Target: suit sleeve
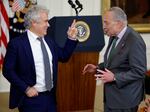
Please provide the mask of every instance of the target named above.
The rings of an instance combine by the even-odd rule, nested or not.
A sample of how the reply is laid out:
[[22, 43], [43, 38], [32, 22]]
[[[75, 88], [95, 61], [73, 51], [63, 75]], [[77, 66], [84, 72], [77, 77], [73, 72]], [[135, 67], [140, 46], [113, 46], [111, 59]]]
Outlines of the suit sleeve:
[[10, 41], [7, 47], [7, 51], [4, 59], [3, 69], [2, 71], [4, 76], [11, 84], [12, 85], [16, 87], [22, 91], [22, 92], [26, 92], [25, 91], [28, 86], [29, 85], [25, 84], [26, 83], [17, 76], [21, 75], [22, 74], [17, 74], [17, 65], [16, 67], [17, 61], [17, 46], [15, 42], [14, 41]]
[[61, 48], [57, 46], [57, 48], [58, 60], [62, 62], [67, 62], [72, 54], [74, 50], [75, 49], [78, 42], [78, 41], [71, 40], [67, 38], [66, 43], [65, 41], [65, 46], [62, 48]]
[[146, 68], [146, 48], [145, 44], [142, 39], [138, 39], [134, 41], [129, 51], [128, 58], [129, 70], [125, 70], [120, 72], [115, 73], [116, 83], [119, 88], [123, 87], [133, 82], [134, 81], [143, 80], [145, 76]]

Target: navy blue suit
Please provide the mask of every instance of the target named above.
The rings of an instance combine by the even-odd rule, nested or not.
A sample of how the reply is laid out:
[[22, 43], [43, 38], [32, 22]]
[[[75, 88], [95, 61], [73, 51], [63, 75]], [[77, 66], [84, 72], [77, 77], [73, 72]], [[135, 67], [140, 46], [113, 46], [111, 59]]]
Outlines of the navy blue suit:
[[[3, 74], [5, 78], [9, 81], [11, 85], [10, 90], [10, 102], [9, 107], [12, 109], [21, 105], [23, 101], [25, 96], [26, 96], [25, 92], [28, 86], [32, 87], [33, 86], [36, 84], [36, 75], [35, 66], [32, 53], [30, 44], [28, 38], [26, 31], [24, 34], [19, 37], [17, 37], [13, 39], [8, 43], [6, 55], [4, 61], [3, 70]], [[51, 51], [53, 58], [52, 62], [53, 66], [53, 77], [54, 87], [52, 90], [54, 94], [55, 94], [57, 79], [57, 75], [58, 61], [62, 62], [66, 62], [69, 58], [71, 55], [77, 44], [77, 41], [72, 41], [74, 40], [67, 39], [64, 48], [61, 48], [53, 41], [51, 37], [46, 36], [44, 37]]]

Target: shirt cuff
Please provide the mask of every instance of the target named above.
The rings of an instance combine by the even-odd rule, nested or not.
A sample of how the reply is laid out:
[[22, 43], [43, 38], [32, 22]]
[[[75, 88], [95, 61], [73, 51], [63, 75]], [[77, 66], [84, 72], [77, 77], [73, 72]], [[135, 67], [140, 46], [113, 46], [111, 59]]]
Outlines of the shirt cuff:
[[77, 38], [74, 38], [68, 37], [70, 40], [77, 41]]

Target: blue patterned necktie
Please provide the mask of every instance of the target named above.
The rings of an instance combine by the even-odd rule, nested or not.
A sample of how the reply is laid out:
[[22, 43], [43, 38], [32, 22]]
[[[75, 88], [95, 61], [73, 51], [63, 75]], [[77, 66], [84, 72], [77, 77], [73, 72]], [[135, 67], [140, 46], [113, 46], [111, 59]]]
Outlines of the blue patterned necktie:
[[43, 41], [41, 37], [39, 37], [38, 40], [40, 41], [41, 45], [41, 47], [43, 55], [44, 66], [45, 78], [45, 83], [46, 89], [50, 91], [51, 90], [53, 85], [52, 82], [51, 74], [50, 65], [48, 53], [45, 46]]

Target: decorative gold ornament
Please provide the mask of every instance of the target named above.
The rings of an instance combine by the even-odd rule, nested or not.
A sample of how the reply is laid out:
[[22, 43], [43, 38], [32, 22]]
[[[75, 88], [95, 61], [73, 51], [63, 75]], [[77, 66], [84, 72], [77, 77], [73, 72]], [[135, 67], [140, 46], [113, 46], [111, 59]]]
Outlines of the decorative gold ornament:
[[89, 26], [86, 22], [82, 21], [77, 21], [76, 26], [74, 27], [76, 27], [78, 31], [77, 38], [79, 41], [80, 42], [84, 42], [89, 38], [90, 34], [90, 30]]

